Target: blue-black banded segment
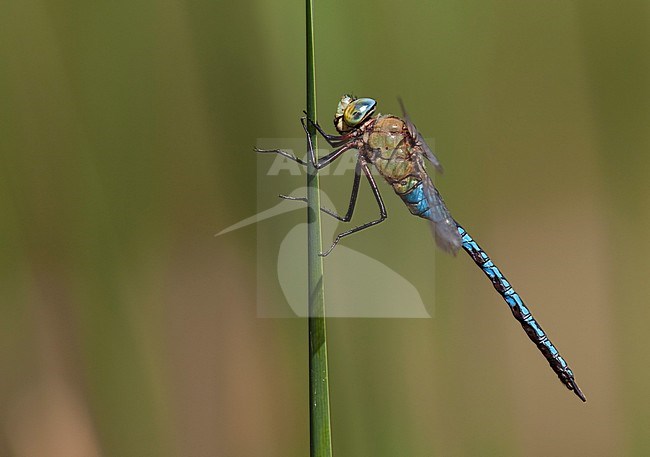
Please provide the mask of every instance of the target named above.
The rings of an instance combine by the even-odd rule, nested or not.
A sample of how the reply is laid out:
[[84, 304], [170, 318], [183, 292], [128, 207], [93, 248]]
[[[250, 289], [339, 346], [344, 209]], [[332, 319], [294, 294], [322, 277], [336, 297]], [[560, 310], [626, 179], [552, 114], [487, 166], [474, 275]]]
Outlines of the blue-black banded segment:
[[544, 356], [561, 381], [568, 389], [573, 391], [583, 402], [587, 400], [576, 383], [573, 372], [552, 343], [526, 306], [521, 298], [498, 268], [494, 264], [485, 252], [462, 227], [458, 226], [458, 232], [461, 237], [463, 248], [491, 281], [494, 287], [504, 299], [510, 308], [513, 315], [519, 322], [530, 339], [538, 348]]

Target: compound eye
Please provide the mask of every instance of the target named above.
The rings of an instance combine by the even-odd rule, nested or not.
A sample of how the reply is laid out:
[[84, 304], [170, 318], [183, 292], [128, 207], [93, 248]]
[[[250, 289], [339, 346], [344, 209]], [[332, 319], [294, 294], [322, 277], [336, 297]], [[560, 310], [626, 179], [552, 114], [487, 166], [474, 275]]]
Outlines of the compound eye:
[[352, 101], [346, 108], [344, 114], [344, 120], [347, 125], [353, 127], [358, 125], [369, 117], [375, 109], [376, 101], [369, 98], [362, 98]]

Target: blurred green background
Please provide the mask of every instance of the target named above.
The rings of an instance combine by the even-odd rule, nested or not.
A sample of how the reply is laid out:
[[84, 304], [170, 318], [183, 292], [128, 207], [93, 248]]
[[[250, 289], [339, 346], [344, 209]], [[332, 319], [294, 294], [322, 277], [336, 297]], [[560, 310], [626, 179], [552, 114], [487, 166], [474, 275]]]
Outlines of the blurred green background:
[[[291, 188], [256, 189], [256, 138], [296, 138], [302, 134], [298, 119], [304, 106], [304, 6], [302, 2], [124, 1], [109, 2], [4, 0], [0, 8], [0, 456], [303, 456], [308, 454], [307, 325], [303, 319], [257, 319], [257, 248], [255, 226], [214, 239], [213, 233], [256, 213], [256, 191], [278, 194]], [[650, 8], [647, 1], [413, 1], [317, 2], [315, 14], [319, 116], [327, 126], [342, 92], [377, 98], [382, 112], [397, 112], [396, 95], [402, 95], [424, 136], [433, 137], [446, 172], [437, 182], [453, 214], [479, 240], [526, 299], [575, 372], [589, 403], [583, 404], [562, 386], [513, 319], [503, 302], [467, 256], [436, 256], [435, 285], [429, 272], [434, 245], [421, 221], [411, 217], [387, 186], [381, 185], [391, 218], [383, 225], [344, 243], [381, 260], [416, 284], [426, 302], [435, 302], [435, 319], [336, 319], [329, 322], [333, 439], [336, 456], [650, 456], [650, 345], [647, 334], [650, 261]], [[331, 189], [325, 176], [321, 184], [342, 209], [349, 189]], [[366, 194], [357, 220], [373, 216], [375, 209]], [[260, 246], [262, 258], [275, 256], [276, 246]], [[422, 245], [397, 243], [400, 237], [422, 239]]]

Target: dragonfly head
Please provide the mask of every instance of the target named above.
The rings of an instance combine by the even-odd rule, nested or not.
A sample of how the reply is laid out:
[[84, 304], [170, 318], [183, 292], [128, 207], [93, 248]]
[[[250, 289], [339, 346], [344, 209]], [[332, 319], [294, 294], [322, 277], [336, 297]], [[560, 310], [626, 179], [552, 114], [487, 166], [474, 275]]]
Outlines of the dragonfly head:
[[341, 133], [347, 132], [359, 126], [374, 113], [376, 106], [376, 100], [369, 98], [356, 98], [349, 95], [344, 95], [340, 100], [334, 120], [335, 128]]

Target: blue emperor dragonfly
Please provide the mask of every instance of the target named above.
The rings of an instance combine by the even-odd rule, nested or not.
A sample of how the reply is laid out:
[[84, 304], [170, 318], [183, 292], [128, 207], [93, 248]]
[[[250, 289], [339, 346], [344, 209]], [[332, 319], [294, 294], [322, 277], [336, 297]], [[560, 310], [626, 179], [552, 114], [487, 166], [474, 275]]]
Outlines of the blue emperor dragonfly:
[[[510, 283], [474, 239], [452, 217], [426, 170], [424, 159], [429, 160], [437, 171], [443, 171], [440, 162], [410, 119], [400, 98], [403, 116], [375, 114], [377, 102], [370, 98], [355, 98], [345, 94], [339, 102], [334, 120], [339, 135], [329, 135], [317, 124], [303, 117], [301, 121], [304, 129], [307, 133], [307, 121], [311, 123], [335, 150], [319, 159], [315, 155], [310, 135], [307, 134], [309, 158], [317, 169], [322, 169], [347, 151], [358, 150], [354, 181], [347, 213], [342, 216], [326, 208], [320, 210], [343, 222], [350, 222], [354, 211], [362, 172], [367, 179], [379, 208], [380, 218], [350, 229], [337, 235], [330, 247], [320, 255], [327, 256], [342, 238], [381, 223], [387, 218], [385, 206], [369, 166], [373, 165], [406, 205], [412, 214], [430, 221], [436, 242], [444, 251], [455, 254], [462, 248], [491, 281], [493, 286], [506, 302], [515, 318], [546, 359], [562, 383], [582, 400], [587, 400], [575, 381], [574, 374]], [[272, 153], [279, 154], [305, 166], [306, 162], [281, 149], [255, 150], [260, 153]], [[287, 199], [306, 201], [305, 198], [280, 196]]]

